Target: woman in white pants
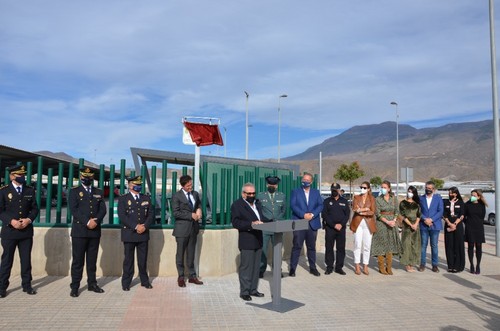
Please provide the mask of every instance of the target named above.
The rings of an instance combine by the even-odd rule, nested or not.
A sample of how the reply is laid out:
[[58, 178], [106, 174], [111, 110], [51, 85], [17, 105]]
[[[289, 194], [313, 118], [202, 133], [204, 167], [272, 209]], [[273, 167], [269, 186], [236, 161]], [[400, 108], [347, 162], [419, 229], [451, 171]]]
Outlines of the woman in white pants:
[[363, 256], [363, 272], [365, 275], [369, 275], [368, 267], [370, 256], [371, 243], [373, 234], [376, 230], [376, 225], [374, 217], [376, 209], [375, 200], [371, 192], [371, 188], [370, 183], [365, 181], [360, 185], [361, 194], [354, 197], [352, 206], [353, 212], [353, 216], [350, 227], [354, 234], [354, 252], [355, 273], [360, 276], [361, 272], [360, 266], [361, 260], [361, 253]]

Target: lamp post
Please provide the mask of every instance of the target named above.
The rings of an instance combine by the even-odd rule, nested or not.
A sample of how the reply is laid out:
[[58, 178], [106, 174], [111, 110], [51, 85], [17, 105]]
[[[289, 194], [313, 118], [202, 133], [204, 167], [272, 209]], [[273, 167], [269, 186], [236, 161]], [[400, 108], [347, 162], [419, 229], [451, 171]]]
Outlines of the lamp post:
[[399, 163], [399, 118], [398, 103], [393, 101], [393, 102], [389, 103], [394, 106], [395, 106], [396, 110], [396, 164], [397, 168], [396, 175], [396, 186], [397, 184], [396, 191], [396, 197], [398, 197], [399, 189], [399, 168], [400, 170]]
[[227, 128], [225, 127], [223, 127], [224, 133], [224, 157], [227, 157]]
[[280, 95], [278, 99], [278, 163], [280, 163], [280, 134], [281, 120], [280, 103], [281, 98], [285, 98], [288, 96], [285, 94], [281, 95]]
[[246, 137], [245, 142], [246, 140], [245, 149], [245, 159], [248, 160], [248, 156], [249, 140], [249, 136], [248, 117], [248, 105], [249, 93], [246, 91], [244, 91], [244, 92], [246, 96], [246, 120], [245, 129]]

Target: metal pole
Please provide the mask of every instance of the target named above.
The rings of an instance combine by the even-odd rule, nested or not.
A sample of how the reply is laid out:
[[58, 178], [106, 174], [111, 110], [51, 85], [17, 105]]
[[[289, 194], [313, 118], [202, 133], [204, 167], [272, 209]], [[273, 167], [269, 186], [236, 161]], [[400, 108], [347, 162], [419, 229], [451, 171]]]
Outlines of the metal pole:
[[249, 140], [249, 134], [248, 115], [248, 103], [249, 93], [246, 91], [244, 91], [244, 92], [246, 96], [246, 119], [245, 130], [246, 136], [245, 155], [245, 159], [248, 160], [248, 156]]
[[394, 105], [396, 108], [396, 168], [397, 166], [396, 173], [396, 197], [400, 196], [399, 195], [399, 118], [398, 103], [393, 101], [392, 103], [391, 101], [391, 105]]
[[500, 212], [500, 196], [498, 189], [500, 186], [500, 157], [499, 153], [500, 143], [500, 131], [498, 115], [498, 100], [496, 59], [495, 33], [494, 32], [494, 0], [489, 0], [489, 12], [490, 34], [491, 71], [492, 81], [493, 116], [494, 134], [495, 173], [495, 209], [496, 243], [496, 256], [500, 257], [500, 223], [498, 219]]
[[320, 193], [321, 195], [322, 181], [322, 153], [320, 150], [319, 155], [319, 187]]
[[223, 127], [224, 131], [224, 157], [227, 157], [227, 128], [225, 127]]
[[279, 95], [278, 102], [279, 100], [278, 105], [278, 163], [280, 163], [280, 136], [281, 120], [280, 103], [281, 98], [284, 98], [288, 96], [285, 94], [284, 94], [280, 96]]

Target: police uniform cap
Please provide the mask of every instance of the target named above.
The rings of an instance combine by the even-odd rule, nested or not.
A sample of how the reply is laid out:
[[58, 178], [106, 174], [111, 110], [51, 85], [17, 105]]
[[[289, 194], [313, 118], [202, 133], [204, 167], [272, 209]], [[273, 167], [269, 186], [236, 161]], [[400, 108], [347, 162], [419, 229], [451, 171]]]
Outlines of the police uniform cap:
[[264, 179], [266, 179], [267, 184], [272, 185], [276, 185], [280, 182], [280, 178], [276, 176], [268, 176]]
[[80, 169], [80, 176], [85, 177], [93, 177], [94, 175], [94, 174], [93, 170], [88, 167], [83, 167], [81, 168]]
[[18, 165], [11, 167], [8, 168], [9, 173], [15, 175], [25, 175], [26, 173], [25, 166], [21, 164], [19, 165]]
[[133, 176], [135, 177], [130, 177], [128, 178], [128, 182], [134, 184], [138, 185], [142, 184], [142, 177], [140, 176]]
[[332, 183], [331, 188], [331, 190], [337, 190], [341, 189], [341, 188], [340, 184], [336, 183]]

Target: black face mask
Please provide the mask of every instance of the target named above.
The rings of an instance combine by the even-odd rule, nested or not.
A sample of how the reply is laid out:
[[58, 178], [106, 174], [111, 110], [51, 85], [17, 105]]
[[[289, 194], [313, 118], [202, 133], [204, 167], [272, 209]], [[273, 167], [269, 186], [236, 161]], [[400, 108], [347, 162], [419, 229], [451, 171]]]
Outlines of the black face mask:
[[90, 186], [93, 182], [93, 179], [89, 178], [81, 178], [81, 183], [86, 186]]
[[26, 177], [24, 176], [18, 176], [20, 177], [16, 177], [14, 180], [18, 183], [22, 185], [26, 182]]
[[433, 192], [433, 190], [427, 189], [425, 191], [426, 195], [431, 195]]
[[334, 190], [331, 191], [331, 196], [335, 198], [336, 197], [339, 195], [338, 191]]
[[252, 204], [255, 202], [255, 196], [247, 196], [245, 200], [249, 203]]
[[267, 188], [269, 193], [273, 194], [274, 192], [275, 194], [276, 188], [273, 186], [268, 186]]

